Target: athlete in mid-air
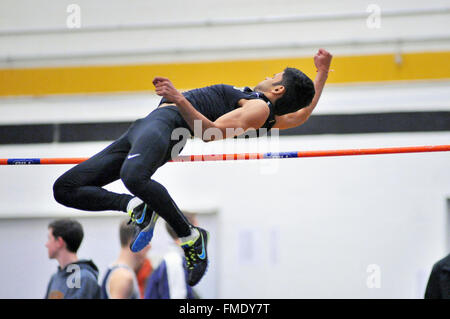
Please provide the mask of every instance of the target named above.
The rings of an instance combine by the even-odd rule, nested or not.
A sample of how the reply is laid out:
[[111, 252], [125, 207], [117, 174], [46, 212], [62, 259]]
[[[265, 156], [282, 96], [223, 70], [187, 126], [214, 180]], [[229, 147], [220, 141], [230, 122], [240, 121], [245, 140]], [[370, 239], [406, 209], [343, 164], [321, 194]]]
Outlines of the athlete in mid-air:
[[[181, 246], [184, 250], [188, 271], [188, 282], [192, 286], [198, 283], [205, 273], [208, 261], [206, 248], [209, 234], [202, 228], [192, 226], [184, 216], [171, 197], [165, 187], [151, 178], [157, 169], [180, 152], [186, 140], [179, 137], [173, 138], [172, 133], [176, 128], [184, 128], [192, 135], [196, 135], [206, 142], [223, 138], [230, 138], [248, 131], [263, 128], [287, 129], [301, 125], [308, 119], [318, 102], [327, 78], [332, 55], [324, 49], [319, 49], [314, 58], [317, 74], [313, 83], [304, 73], [294, 68], [289, 68], [259, 83], [253, 90], [248, 87], [242, 90], [230, 85], [218, 84], [181, 93], [173, 85], [169, 79], [162, 77], [155, 77], [153, 81], [156, 92], [162, 99], [158, 107], [146, 117], [135, 121], [123, 135], [99, 153], [74, 167], [58, 178], [54, 185], [53, 190], [56, 201], [66, 206], [89, 211], [115, 210], [128, 213], [137, 232], [129, 248], [135, 252], [140, 251], [150, 242], [157, 218], [161, 217], [174, 229], [181, 241]], [[102, 187], [119, 179], [133, 195], [113, 193]]]

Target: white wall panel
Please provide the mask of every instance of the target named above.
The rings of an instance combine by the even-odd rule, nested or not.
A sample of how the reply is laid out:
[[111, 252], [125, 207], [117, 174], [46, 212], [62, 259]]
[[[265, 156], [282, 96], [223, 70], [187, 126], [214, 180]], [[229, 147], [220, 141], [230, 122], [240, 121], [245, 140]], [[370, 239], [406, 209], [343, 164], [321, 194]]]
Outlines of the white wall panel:
[[[314, 159], [292, 159], [222, 163], [168, 163], [157, 171], [154, 178], [165, 185], [181, 208], [206, 211], [217, 210], [219, 221], [218, 233], [211, 235], [219, 236], [218, 265], [220, 286], [218, 297], [233, 298], [414, 298], [424, 294], [419, 279], [430, 270], [431, 265], [447, 253], [446, 202], [450, 195], [449, 157], [447, 153], [389, 155]], [[79, 212], [57, 205], [52, 198], [51, 189], [53, 181], [69, 167], [65, 166], [0, 167], [1, 216], [8, 217], [46, 216], [50, 218], [69, 215], [79, 219], [85, 216], [101, 216], [108, 213]], [[448, 144], [450, 133], [404, 133], [400, 134], [368, 134], [345, 136], [331, 136], [288, 137], [280, 139], [279, 150], [298, 150]], [[76, 143], [61, 145], [0, 147], [0, 156], [75, 156], [90, 155], [104, 147], [106, 143]], [[200, 146], [190, 142], [183, 153], [215, 153], [222, 150], [239, 152], [249, 150], [249, 146], [232, 144], [227, 147], [212, 143]], [[369, 264], [377, 264], [381, 270], [381, 288], [369, 289], [366, 285]], [[249, 248], [254, 257], [240, 262], [242, 238], [252, 237], [254, 244]], [[126, 191], [120, 183], [113, 183], [107, 188], [117, 191]], [[15, 247], [7, 245], [1, 250], [8, 254], [14, 254]], [[274, 145], [261, 145], [259, 151], [276, 150]], [[22, 224], [20, 220], [10, 228], [16, 227], [19, 236]], [[97, 258], [106, 258], [101, 250], [96, 249]], [[98, 243], [87, 240], [84, 245], [92, 247]], [[17, 263], [27, 262], [18, 258]]]
[[[100, 64], [143, 62], [158, 62], [229, 59], [286, 56], [311, 56], [318, 47], [324, 46], [338, 54], [360, 54], [403, 51], [449, 50], [450, 45], [448, 2], [435, 0], [425, 3], [417, 1], [376, 1], [382, 13], [380, 28], [369, 28], [366, 23], [370, 13], [366, 11], [369, 3], [362, 1], [302, 1], [246, 1], [203, 1], [167, 1], [160, 3], [149, 1], [84, 1], [74, 2], [81, 7], [81, 31], [67, 32], [66, 21], [68, 14], [65, 8], [74, 1], [1, 1], [0, 6], [0, 62], [2, 66], [12, 67], [36, 65]], [[363, 14], [355, 18], [310, 20], [301, 22], [271, 23], [193, 27], [150, 27], [154, 24], [207, 21], [220, 21], [224, 19], [286, 16], [337, 15], [345, 14]], [[419, 14], [391, 15], [395, 11], [411, 12], [411, 10], [426, 10], [430, 13]], [[149, 28], [138, 27], [149, 23]], [[265, 49], [249, 49], [255, 46]], [[40, 29], [49, 31], [37, 33]]]

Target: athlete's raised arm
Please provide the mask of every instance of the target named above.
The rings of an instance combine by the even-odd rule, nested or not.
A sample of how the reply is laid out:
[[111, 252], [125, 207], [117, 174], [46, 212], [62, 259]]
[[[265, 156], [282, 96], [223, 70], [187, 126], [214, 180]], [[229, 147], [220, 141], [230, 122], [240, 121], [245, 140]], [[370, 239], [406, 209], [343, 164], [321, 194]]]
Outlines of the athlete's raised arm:
[[317, 69], [317, 74], [314, 81], [315, 93], [314, 97], [310, 105], [295, 112], [286, 114], [281, 116], [275, 116], [276, 121], [273, 128], [286, 129], [294, 127], [301, 125], [306, 122], [309, 117], [318, 103], [327, 79], [330, 66], [332, 58], [332, 55], [327, 51], [323, 49], [319, 49], [314, 58], [314, 62]]

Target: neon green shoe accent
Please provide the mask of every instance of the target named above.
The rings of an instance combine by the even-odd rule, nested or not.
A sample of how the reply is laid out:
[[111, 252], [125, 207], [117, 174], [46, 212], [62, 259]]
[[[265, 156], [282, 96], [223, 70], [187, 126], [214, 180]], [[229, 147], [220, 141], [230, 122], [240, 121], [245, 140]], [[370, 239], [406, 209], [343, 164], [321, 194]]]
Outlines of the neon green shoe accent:
[[159, 217], [159, 215], [155, 213], [154, 213], [152, 217], [152, 219], [150, 223], [153, 224], [155, 224], [157, 220]]
[[198, 238], [199, 239], [201, 235], [200, 233], [199, 236], [196, 238], [195, 239], [180, 243], [180, 244], [181, 247], [185, 246], [186, 247], [190, 247], [194, 245]]
[[133, 222], [137, 221], [136, 220], [133, 216], [133, 210], [130, 210], [126, 213], [128, 214], [132, 221]]

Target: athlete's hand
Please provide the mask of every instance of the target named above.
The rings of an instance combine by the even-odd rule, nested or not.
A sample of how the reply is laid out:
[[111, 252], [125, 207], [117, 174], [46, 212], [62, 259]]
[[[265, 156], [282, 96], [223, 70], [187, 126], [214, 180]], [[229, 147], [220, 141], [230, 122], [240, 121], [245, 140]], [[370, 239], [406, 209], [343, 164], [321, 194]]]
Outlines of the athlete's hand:
[[160, 77], [155, 77], [153, 81], [157, 95], [161, 96], [165, 98], [169, 101], [175, 103], [176, 103], [181, 99], [185, 97], [176, 89], [172, 83], [168, 78]]
[[327, 72], [329, 71], [330, 66], [332, 58], [332, 55], [327, 51], [323, 49], [319, 49], [315, 56], [314, 57], [314, 62], [318, 72], [320, 71]]

